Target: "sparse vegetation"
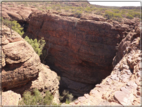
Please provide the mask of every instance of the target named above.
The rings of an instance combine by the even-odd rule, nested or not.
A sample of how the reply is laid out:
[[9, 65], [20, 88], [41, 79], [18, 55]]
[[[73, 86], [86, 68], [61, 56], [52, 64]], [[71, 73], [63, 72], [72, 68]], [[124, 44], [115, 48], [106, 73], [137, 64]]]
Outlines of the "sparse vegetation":
[[32, 46], [35, 51], [39, 56], [43, 54], [42, 53], [44, 47], [46, 43], [44, 39], [42, 37], [40, 40], [34, 39], [34, 40], [29, 38], [28, 36], [25, 36], [25, 40]]
[[121, 13], [119, 13], [119, 12], [115, 10], [116, 13], [115, 13], [111, 11], [106, 11], [104, 15], [105, 18], [119, 21], [123, 18], [122, 17]]
[[[34, 40], [29, 38], [28, 36], [24, 36], [26, 37], [24, 39], [32, 46], [36, 53], [40, 56], [42, 55], [43, 49], [46, 43], [44, 39], [44, 38], [39, 39], [41, 40], [34, 39]], [[15, 31], [22, 36], [24, 34], [23, 27], [21, 27], [21, 26], [18, 22], [14, 20], [15, 21], [9, 21], [11, 20], [1, 18], [3, 24], [7, 26], [11, 29]]]
[[22, 36], [24, 33], [23, 29], [19, 23], [16, 22], [18, 21], [10, 21], [7, 19], [3, 19], [2, 17], [2, 23], [10, 28], [15, 31]]
[[62, 102], [66, 102], [64, 103], [68, 104], [73, 101], [73, 95], [70, 93], [68, 92], [70, 91], [64, 90], [61, 96], [60, 97], [60, 101]]
[[133, 15], [131, 14], [127, 14], [126, 18], [131, 19], [133, 19]]
[[75, 14], [76, 17], [80, 18], [82, 14], [82, 11], [76, 11]]
[[22, 100], [19, 102], [19, 105], [58, 105], [54, 103], [53, 100], [53, 95], [48, 91], [47, 91], [45, 96], [41, 96], [43, 95], [37, 90], [39, 89], [34, 89], [33, 92], [33, 94], [29, 91], [24, 92]]
[[93, 14], [102, 15], [108, 19], [116, 20], [117, 21], [121, 21], [122, 18], [127, 18], [131, 19], [135, 17], [141, 18], [140, 17], [140, 8], [136, 7], [132, 8], [127, 8], [111, 7], [107, 7], [91, 5], [89, 3], [85, 2], [77, 2], [79, 3], [71, 2], [27, 2], [29, 3], [25, 2], [17, 2], [18, 5], [23, 4], [23, 5], [28, 7], [29, 6], [35, 7], [40, 10], [42, 11], [49, 10], [54, 10], [58, 12], [69, 12], [74, 14], [74, 16], [79, 17], [80, 17], [82, 13], [89, 14]]

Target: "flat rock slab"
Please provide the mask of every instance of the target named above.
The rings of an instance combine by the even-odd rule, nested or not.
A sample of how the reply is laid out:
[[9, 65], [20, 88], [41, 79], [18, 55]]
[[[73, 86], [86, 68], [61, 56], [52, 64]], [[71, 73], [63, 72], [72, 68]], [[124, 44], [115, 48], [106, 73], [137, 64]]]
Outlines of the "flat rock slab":
[[114, 97], [123, 105], [132, 105], [133, 99], [133, 95], [131, 94], [126, 93], [121, 91], [116, 91]]
[[2, 105], [5, 106], [13, 105], [14, 106], [18, 105], [18, 103], [20, 100], [21, 99], [21, 95], [13, 92], [14, 91], [9, 90], [11, 91], [3, 92], [2, 93]]

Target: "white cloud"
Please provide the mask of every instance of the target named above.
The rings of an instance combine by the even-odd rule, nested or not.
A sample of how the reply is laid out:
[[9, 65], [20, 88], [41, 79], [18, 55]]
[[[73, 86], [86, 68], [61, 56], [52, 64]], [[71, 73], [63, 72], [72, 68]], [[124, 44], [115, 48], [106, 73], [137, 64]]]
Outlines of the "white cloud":
[[120, 6], [118, 7], [125, 6], [141, 6], [140, 2], [90, 2], [90, 4], [100, 5], [105, 6]]

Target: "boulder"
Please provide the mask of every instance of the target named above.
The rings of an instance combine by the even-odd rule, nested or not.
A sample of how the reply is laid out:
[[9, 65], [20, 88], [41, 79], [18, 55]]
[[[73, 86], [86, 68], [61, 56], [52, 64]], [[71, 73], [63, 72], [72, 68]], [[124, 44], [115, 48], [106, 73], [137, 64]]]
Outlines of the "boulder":
[[18, 106], [18, 104], [21, 98], [21, 95], [14, 92], [10, 90], [9, 91], [3, 92], [2, 93], [2, 105], [5, 106]]
[[[24, 40], [21, 36], [14, 31], [12, 31], [12, 35], [9, 35], [9, 29], [5, 26], [3, 24], [2, 29], [3, 33], [2, 34], [2, 43], [2, 55], [3, 53], [2, 62], [2, 67], [3, 65], [2, 72], [2, 88], [4, 91], [7, 90], [12, 89], [16, 92], [22, 94], [25, 90], [29, 90], [31, 91], [35, 88], [37, 88], [39, 90], [43, 90], [43, 93], [47, 90], [54, 94], [58, 89], [59, 82], [57, 78], [57, 74], [53, 71], [49, 69], [49, 67], [42, 64], [39, 57], [35, 52], [31, 45]], [[8, 41], [6, 44], [5, 41]]]

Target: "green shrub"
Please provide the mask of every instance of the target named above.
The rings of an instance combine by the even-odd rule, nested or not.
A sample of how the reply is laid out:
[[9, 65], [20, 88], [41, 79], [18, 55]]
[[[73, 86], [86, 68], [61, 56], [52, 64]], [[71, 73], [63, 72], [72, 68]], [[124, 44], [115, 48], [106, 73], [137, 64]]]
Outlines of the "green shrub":
[[135, 13], [134, 11], [133, 16], [136, 17], [140, 18], [140, 13], [136, 12]]
[[53, 103], [53, 95], [49, 92], [47, 91], [45, 96], [43, 98], [42, 94], [37, 90], [39, 89], [35, 89], [33, 90], [33, 94], [32, 96], [31, 92], [28, 91], [24, 92], [22, 100], [19, 102], [19, 105], [50, 105], [54, 104], [55, 106], [55, 103]]
[[129, 14], [127, 14], [126, 18], [133, 19], [133, 15]]
[[[119, 13], [115, 13], [107, 10], [104, 15], [104, 17], [108, 19], [112, 19], [117, 21], [121, 21], [122, 17], [121, 13], [117, 12]], [[116, 11], [116, 10], [115, 9], [115, 11]]]
[[115, 13], [119, 13], [120, 10], [116, 9], [111, 10]]
[[121, 13], [113, 13], [113, 17], [122, 18]]
[[42, 53], [42, 51], [46, 43], [44, 39], [42, 37], [40, 40], [34, 39], [35, 40], [28, 38], [30, 37], [26, 36], [25, 39], [33, 48], [38, 55], [40, 56]]
[[14, 30], [22, 36], [24, 33], [23, 29], [19, 23], [16, 22], [18, 21], [12, 21], [12, 29]]
[[16, 22], [18, 21], [10, 21], [6, 19], [3, 19], [2, 17], [2, 23], [10, 28], [15, 31], [22, 36], [24, 33], [23, 29], [19, 23]]
[[48, 90], [47, 92], [46, 90], [46, 95], [43, 100], [43, 104], [46, 105], [51, 105], [53, 102], [52, 103], [53, 97]]
[[75, 12], [75, 16], [79, 18], [81, 17], [82, 13], [82, 11], [79, 11], [79, 10]]
[[68, 104], [73, 101], [73, 95], [70, 93], [68, 92], [70, 91], [64, 90], [62, 94], [59, 99], [60, 99], [61, 102], [66, 102], [64, 103]]
[[106, 11], [104, 15], [104, 17], [108, 19], [113, 19], [111, 18], [115, 16], [114, 15], [113, 12], [110, 11]]

